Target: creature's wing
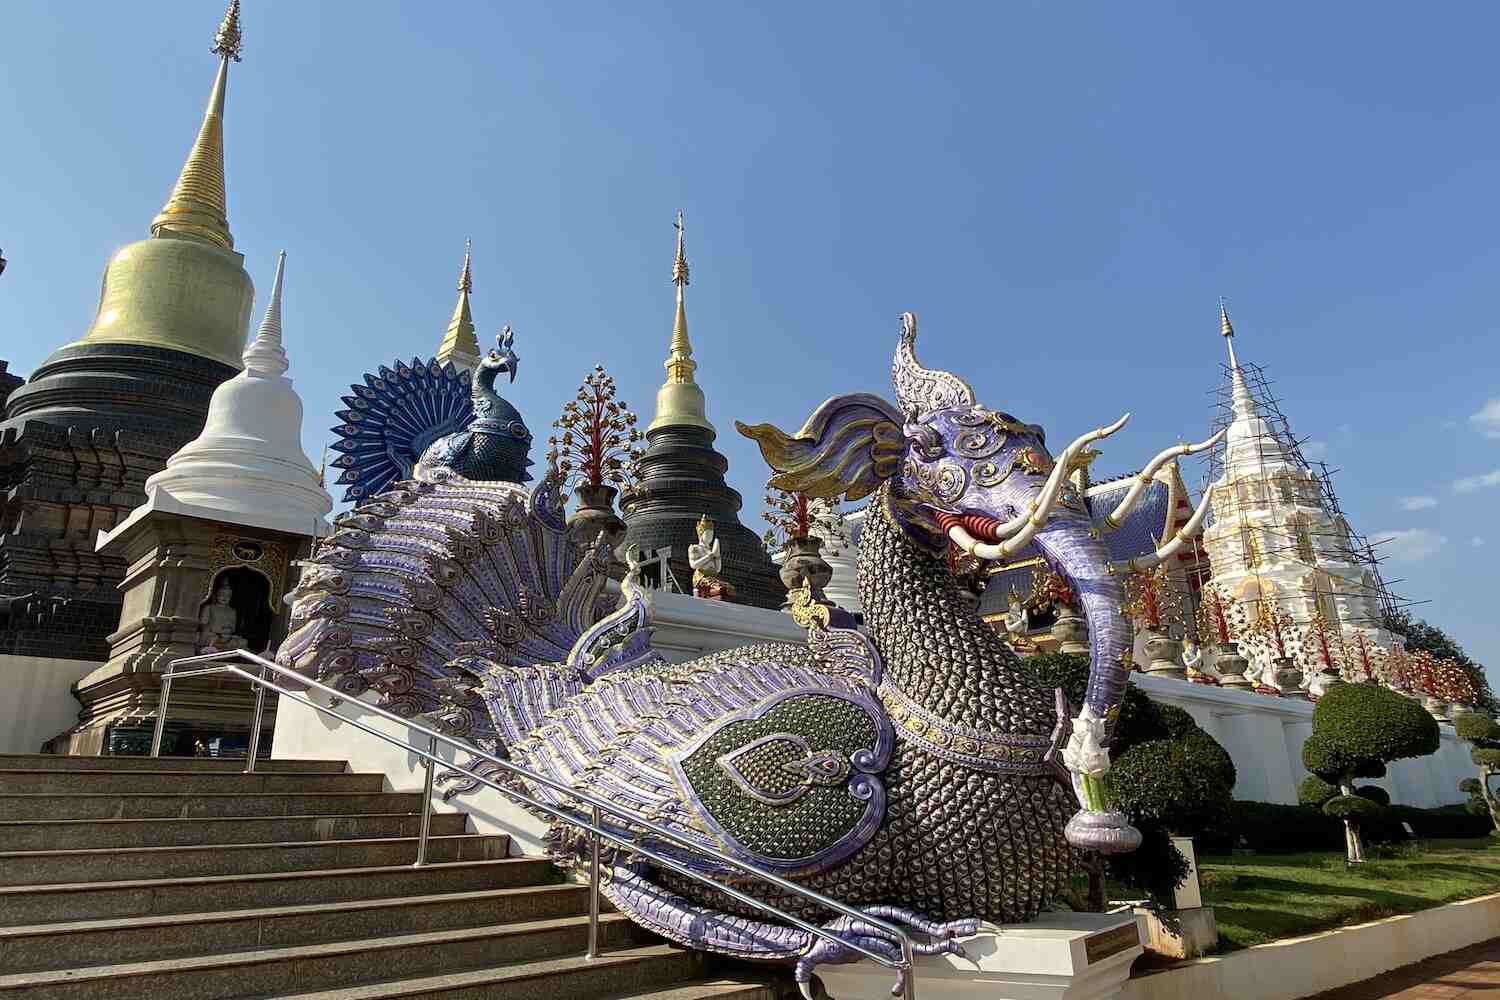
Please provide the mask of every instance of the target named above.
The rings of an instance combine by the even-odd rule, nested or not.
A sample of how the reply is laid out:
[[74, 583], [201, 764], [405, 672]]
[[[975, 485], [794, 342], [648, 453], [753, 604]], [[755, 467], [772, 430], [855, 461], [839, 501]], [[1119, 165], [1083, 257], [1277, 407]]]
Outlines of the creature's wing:
[[473, 729], [453, 728], [482, 743], [495, 737], [489, 717], [467, 691], [473, 681], [468, 669], [560, 662], [597, 615], [597, 598], [607, 579], [607, 552], [593, 551], [585, 558], [566, 534], [556, 484], [550, 478], [535, 488], [539, 497], [512, 483], [406, 482], [338, 519], [337, 529], [311, 557], [293, 594], [290, 633], [278, 652], [278, 662], [356, 695], [371, 687], [381, 694], [381, 704], [407, 716], [432, 711], [442, 705], [472, 716]]
[[377, 374], [365, 374], [363, 382], [351, 385], [351, 394], [342, 397], [346, 407], [335, 414], [342, 423], [332, 429], [340, 437], [331, 447], [341, 455], [330, 464], [342, 471], [336, 483], [347, 486], [343, 499], [358, 502], [374, 496], [399, 481], [410, 477], [421, 454], [435, 439], [459, 431], [472, 420], [470, 373], [452, 365], [414, 359], [410, 364], [397, 360], [394, 369], [381, 365]]
[[[842, 861], [870, 839], [884, 815], [885, 794], [879, 775], [887, 764], [893, 741], [891, 726], [870, 685], [855, 675], [821, 667], [798, 646], [766, 644], [735, 649], [676, 669], [662, 666], [607, 673], [546, 718], [533, 734], [509, 747], [512, 760], [566, 787], [587, 791], [626, 807], [688, 838], [693, 843], [785, 874], [816, 872]], [[480, 691], [498, 725], [513, 713], [503, 703], [516, 696], [508, 677], [487, 677]], [[669, 842], [607, 817], [606, 822], [640, 836], [641, 842], [703, 870], [721, 870], [695, 854], [685, 855]], [[582, 858], [586, 846], [566, 827], [554, 829], [563, 860]], [[576, 808], [574, 797], [537, 784], [527, 790], [550, 804]]]

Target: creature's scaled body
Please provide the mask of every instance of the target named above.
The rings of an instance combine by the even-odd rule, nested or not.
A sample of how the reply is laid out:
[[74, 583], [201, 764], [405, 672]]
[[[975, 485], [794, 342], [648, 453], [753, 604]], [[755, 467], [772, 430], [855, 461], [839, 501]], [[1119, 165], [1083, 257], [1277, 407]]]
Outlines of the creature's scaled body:
[[[907, 316], [893, 371], [903, 410], [866, 393], [831, 398], [792, 437], [766, 424], [746, 428], [777, 473], [772, 484], [818, 496], [872, 497], [857, 564], [865, 631], [836, 609], [794, 601], [794, 616], [809, 629], [807, 645], [757, 644], [670, 666], [650, 647], [650, 595], [627, 577], [622, 607], [595, 621], [608, 553], [600, 544], [580, 561], [565, 544], [556, 470], [527, 499], [515, 485], [478, 483], [453, 465], [462, 450], [436, 442], [418, 469], [418, 480], [346, 518], [299, 590], [283, 662], [419, 702], [533, 773], [626, 810], [603, 821], [636, 844], [728, 885], [738, 883], [804, 919], [824, 920], [837, 939], [899, 956], [898, 943], [876, 924], [831, 913], [795, 894], [770, 893], [717, 855], [782, 875], [878, 919], [924, 932], [919, 952], [949, 951], [982, 920], [1029, 920], [1062, 886], [1071, 871], [1071, 847], [1128, 851], [1140, 838], [1108, 801], [1108, 731], [1124, 684], [1118, 584], [1064, 474], [1086, 445], [1121, 425], [1086, 434], [1052, 460], [1039, 429], [978, 405], [957, 376], [920, 367], [912, 351], [916, 320]], [[1089, 688], [1076, 720], [1060, 694], [1031, 686], [1015, 656], [963, 600], [945, 562], [949, 540], [984, 559], [1002, 558], [1033, 540], [1069, 578], [1089, 617], [1094, 653]], [[794, 961], [804, 987], [818, 962], [855, 960], [858, 953], [736, 903], [718, 889], [665, 869], [626, 849], [609, 849], [604, 893], [632, 920], [695, 947], [748, 957]], [[588, 856], [588, 841], [565, 823], [551, 834], [559, 861], [578, 865]], [[528, 795], [559, 808], [577, 808], [578, 799], [539, 781], [516, 779]], [[649, 832], [632, 815], [672, 831], [675, 839]], [[489, 718], [479, 722], [470, 684]]]

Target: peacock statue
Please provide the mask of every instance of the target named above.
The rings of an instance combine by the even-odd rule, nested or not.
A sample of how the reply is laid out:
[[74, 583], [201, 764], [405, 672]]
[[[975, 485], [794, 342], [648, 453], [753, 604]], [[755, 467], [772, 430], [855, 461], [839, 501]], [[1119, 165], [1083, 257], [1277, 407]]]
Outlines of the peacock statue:
[[[780, 487], [818, 497], [871, 498], [857, 561], [864, 627], [801, 594], [793, 615], [808, 631], [806, 643], [756, 643], [673, 665], [650, 647], [650, 596], [627, 576], [621, 607], [604, 614], [599, 597], [609, 558], [601, 546], [579, 554], [565, 540], [555, 469], [529, 495], [513, 484], [476, 482], [436, 462], [354, 514], [316, 555], [294, 598], [298, 627], [281, 650], [281, 662], [356, 690], [372, 686], [483, 740], [528, 770], [627, 807], [702, 847], [761, 867], [920, 934], [919, 952], [951, 951], [982, 922], [1029, 921], [1064, 887], [1076, 850], [1128, 852], [1141, 838], [1109, 800], [1109, 733], [1125, 687], [1129, 646], [1119, 580], [1067, 475], [1088, 445], [1120, 429], [1125, 419], [1082, 435], [1054, 458], [1039, 428], [982, 405], [959, 376], [923, 367], [915, 356], [916, 318], [906, 313], [892, 366], [897, 404], [865, 392], [830, 398], [792, 436], [769, 424], [736, 427], [757, 442]], [[1033, 544], [1069, 577], [1090, 624], [1092, 670], [1081, 707], [1033, 684], [1015, 656], [961, 597], [944, 559], [950, 542], [983, 559], [999, 561]], [[859, 952], [746, 908], [725, 893], [620, 850], [608, 850], [602, 891], [624, 915], [668, 938], [710, 952], [791, 963], [806, 996], [817, 964], [858, 960]], [[823, 921], [837, 939], [899, 955], [899, 944], [875, 924], [834, 915], [752, 880], [752, 892], [803, 919]], [[741, 877], [729, 867], [606, 816], [635, 841], [728, 884]], [[559, 823], [551, 831], [554, 857], [565, 866], [587, 863], [589, 843]], [[1202, 527], [1206, 502], [1180, 532], [1135, 567], [1169, 557]], [[521, 783], [532, 797], [568, 809], [577, 801], [540, 784]], [[1149, 468], [1204, 445], [1169, 447]]]

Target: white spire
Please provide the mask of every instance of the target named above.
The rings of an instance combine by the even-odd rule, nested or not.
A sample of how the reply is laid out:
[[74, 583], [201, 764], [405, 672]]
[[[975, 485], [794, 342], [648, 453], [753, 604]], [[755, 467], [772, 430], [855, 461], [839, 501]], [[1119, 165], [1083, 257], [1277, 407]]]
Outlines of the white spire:
[[172, 456], [164, 469], [146, 480], [147, 502], [98, 542], [102, 545], [153, 510], [235, 525], [265, 528], [300, 536], [327, 532], [326, 517], [333, 503], [301, 446], [303, 404], [286, 374], [289, 364], [282, 342], [282, 311], [285, 252], [279, 256], [275, 279], [261, 328], [243, 355], [245, 369], [215, 389], [202, 433]]
[[262, 375], [282, 375], [289, 369], [289, 362], [282, 343], [282, 292], [286, 252], [281, 250], [266, 312], [258, 332], [243, 354], [244, 371]]

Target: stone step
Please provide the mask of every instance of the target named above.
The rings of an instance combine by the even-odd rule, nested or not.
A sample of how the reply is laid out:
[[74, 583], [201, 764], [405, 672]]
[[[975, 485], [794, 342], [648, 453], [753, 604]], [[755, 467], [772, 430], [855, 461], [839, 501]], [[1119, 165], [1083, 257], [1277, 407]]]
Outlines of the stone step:
[[416, 812], [421, 810], [421, 793], [369, 792], [258, 793], [246, 792], [224, 794], [200, 793], [133, 794], [119, 793], [24, 794], [0, 794], [0, 820], [27, 821], [82, 819], [177, 818], [327, 815]]
[[[67, 851], [0, 852], [0, 885], [41, 885], [66, 882], [106, 881], [126, 873], [137, 879], [162, 879], [194, 875], [226, 875], [406, 864], [415, 862], [417, 846], [417, 837], [356, 840], [185, 846]], [[509, 836], [458, 835], [431, 837], [428, 846], [428, 859], [435, 862], [500, 859], [508, 856]]]
[[[0, 770], [73, 771], [78, 770], [143, 771], [189, 771], [210, 773], [243, 772], [245, 763], [244, 759], [189, 757], [102, 756], [74, 756], [47, 754], [0, 754]], [[348, 769], [347, 761], [276, 759], [258, 759], [256, 767], [259, 773], [345, 773]]]
[[139, 770], [78, 769], [57, 771], [22, 769], [0, 770], [0, 794], [126, 793], [135, 794], [182, 794], [310, 792], [378, 792], [384, 789], [384, 776], [377, 773], [243, 773], [239, 771], [216, 773], [185, 770]]
[[262, 874], [179, 877], [164, 879], [0, 887], [0, 926], [51, 924], [59, 922], [265, 908], [519, 887], [558, 883], [561, 877], [549, 860], [538, 858], [510, 858], [505, 860], [431, 864], [416, 869], [409, 864], [345, 869], [316, 870]]
[[270, 948], [566, 917], [587, 913], [588, 886], [573, 884], [557, 884], [258, 909], [187, 913], [0, 928], [0, 975], [221, 953], [258, 948]]
[[[414, 813], [371, 814], [274, 817], [160, 818], [105, 820], [0, 821], [0, 852], [177, 846], [411, 837], [420, 832], [420, 814]], [[465, 833], [466, 817], [460, 813], [433, 813], [429, 831], [434, 835], [455, 835]]]
[[705, 963], [702, 956], [673, 945], [662, 944], [606, 953], [591, 961], [580, 956], [528, 962], [312, 992], [273, 994], [282, 1000], [394, 1000], [398, 998], [437, 998], [452, 1000], [594, 1000], [626, 988], [645, 992], [699, 976]]
[[640, 992], [610, 995], [610, 1000], [781, 1000], [800, 996], [788, 973], [783, 984], [766, 975], [707, 979]]
[[[514, 983], [529, 981], [525, 991], [513, 992], [491, 986], [473, 996], [547, 997], [552, 1000], [574, 997], [597, 997], [611, 990], [638, 985], [620, 978], [630, 972], [625, 965], [600, 975], [603, 960], [590, 963], [581, 958], [587, 939], [587, 917], [571, 917], [266, 949], [0, 976], [0, 997], [33, 1000], [118, 1000], [129, 997], [171, 998], [175, 1000], [229, 1000], [233, 998], [297, 995], [320, 989], [330, 998], [367, 995], [353, 987], [395, 977], [451, 976], [455, 970], [484, 968], [503, 956]], [[640, 949], [650, 937], [619, 914], [601, 915], [601, 943], [606, 947]], [[687, 952], [688, 962], [671, 963], [672, 948], [651, 954], [668, 959], [652, 985], [688, 977], [697, 961]], [[557, 960], [547, 972], [517, 972], [514, 963], [543, 964], [544, 959]], [[587, 992], [577, 992], [580, 980], [587, 980]]]

